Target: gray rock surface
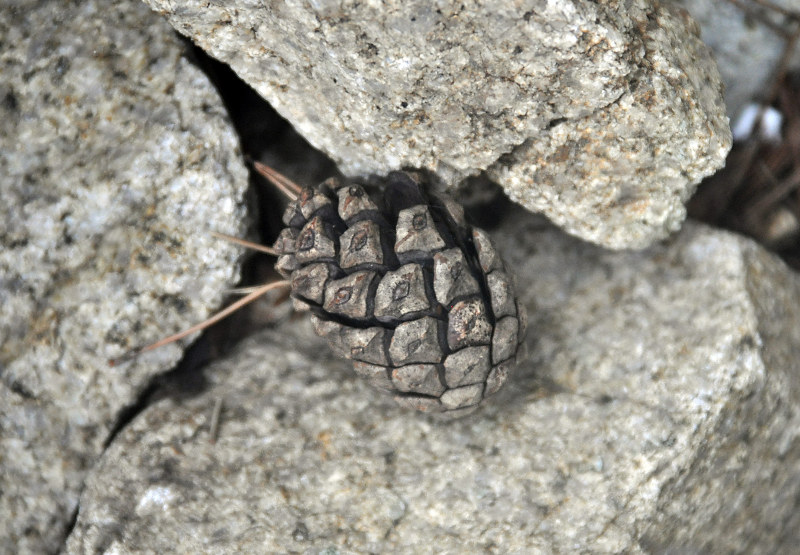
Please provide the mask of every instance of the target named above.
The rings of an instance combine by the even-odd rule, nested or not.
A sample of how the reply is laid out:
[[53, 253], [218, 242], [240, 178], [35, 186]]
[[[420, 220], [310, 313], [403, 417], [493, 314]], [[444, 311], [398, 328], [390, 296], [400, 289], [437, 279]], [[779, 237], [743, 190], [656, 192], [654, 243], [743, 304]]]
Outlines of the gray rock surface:
[[678, 228], [685, 215], [683, 204], [699, 180], [722, 166], [730, 141], [718, 72], [692, 21], [671, 6], [645, 0], [603, 4], [584, 0], [530, 1], [510, 7], [507, 1], [437, 5], [423, 0], [370, 3], [353, 0], [273, 3], [145, 0], [181, 31], [218, 59], [224, 61], [261, 94], [313, 144], [331, 156], [347, 175], [381, 173], [405, 167], [428, 168], [452, 185], [465, 176], [485, 170], [522, 206], [541, 212], [573, 234], [610, 247], [642, 247]]
[[[784, 48], [784, 41], [777, 31], [751, 14], [760, 13], [779, 26], [783, 23], [780, 16], [752, 2], [745, 2], [738, 5], [732, 2], [713, 0], [670, 0], [686, 8], [701, 27], [701, 38], [713, 50], [725, 88], [724, 95], [730, 118], [735, 119], [747, 103], [754, 101], [763, 101], [768, 92], [769, 82]], [[796, 0], [772, 0], [774, 5], [800, 12], [800, 3]], [[800, 51], [793, 59], [793, 67], [800, 67]]]
[[[781, 263], [747, 240], [691, 224], [669, 243], [641, 253], [614, 253], [576, 241], [522, 211], [494, 235], [516, 275], [531, 317], [527, 342], [531, 355], [497, 399], [467, 418], [445, 424], [395, 406], [388, 397], [379, 397], [344, 364], [333, 360], [318, 340], [312, 340], [306, 319], [248, 340], [232, 358], [205, 370], [211, 389], [194, 399], [165, 399], [148, 408], [118, 436], [88, 480], [75, 529], [66, 546], [69, 553], [119, 552], [476, 553], [663, 552], [669, 546], [677, 552], [770, 551], [788, 532], [783, 525], [795, 512], [800, 486], [800, 305], [800, 280]], [[216, 402], [222, 402], [217, 438], [210, 433]]]
[[183, 351], [176, 345], [111, 368], [108, 360], [200, 320], [221, 300], [222, 291], [237, 278], [237, 249], [210, 236], [209, 230], [240, 234], [245, 214], [241, 200], [248, 177], [237, 155], [238, 144], [215, 91], [202, 73], [182, 58], [183, 46], [169, 26], [137, 1], [114, 3], [98, 0], [75, 3], [14, 1], [0, 9], [0, 187], [0, 485], [0, 553], [53, 553], [60, 545], [77, 503], [85, 473], [98, 455], [124, 408], [134, 403], [154, 375], [173, 366]]

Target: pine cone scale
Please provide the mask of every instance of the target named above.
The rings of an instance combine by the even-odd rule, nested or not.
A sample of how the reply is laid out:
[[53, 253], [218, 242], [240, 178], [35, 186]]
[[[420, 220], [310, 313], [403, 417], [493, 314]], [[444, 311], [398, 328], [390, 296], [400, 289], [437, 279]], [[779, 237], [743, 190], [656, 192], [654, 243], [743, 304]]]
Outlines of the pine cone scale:
[[293, 297], [311, 306], [316, 333], [326, 338], [335, 354], [352, 360], [356, 372], [376, 388], [394, 393], [398, 403], [423, 411], [461, 415], [473, 410], [484, 398], [496, 392], [509, 376], [524, 330], [524, 316], [516, 299], [512, 279], [486, 233], [467, 224], [461, 207], [449, 198], [427, 197], [413, 174], [399, 173], [390, 175], [382, 198], [358, 184], [342, 186], [334, 180], [304, 190], [283, 214], [287, 226], [274, 245], [280, 255], [276, 268], [291, 281]]

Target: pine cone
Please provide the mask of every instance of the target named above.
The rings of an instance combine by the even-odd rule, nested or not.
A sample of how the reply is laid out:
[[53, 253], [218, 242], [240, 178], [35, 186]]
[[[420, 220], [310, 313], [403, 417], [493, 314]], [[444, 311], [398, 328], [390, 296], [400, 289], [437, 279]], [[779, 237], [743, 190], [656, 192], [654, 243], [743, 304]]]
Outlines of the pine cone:
[[463, 208], [450, 198], [425, 196], [417, 174], [397, 172], [390, 174], [381, 190], [368, 191], [366, 186], [329, 180], [314, 188], [307, 188], [288, 206], [283, 219], [286, 226], [274, 245], [280, 255], [275, 268], [291, 282], [292, 297], [312, 310], [315, 332], [327, 339], [334, 353], [353, 360], [355, 371], [377, 388], [393, 393], [399, 404], [428, 412], [446, 412], [450, 417], [471, 411], [503, 385], [512, 370], [525, 327], [524, 309], [514, 295], [512, 279], [486, 233], [465, 223]]

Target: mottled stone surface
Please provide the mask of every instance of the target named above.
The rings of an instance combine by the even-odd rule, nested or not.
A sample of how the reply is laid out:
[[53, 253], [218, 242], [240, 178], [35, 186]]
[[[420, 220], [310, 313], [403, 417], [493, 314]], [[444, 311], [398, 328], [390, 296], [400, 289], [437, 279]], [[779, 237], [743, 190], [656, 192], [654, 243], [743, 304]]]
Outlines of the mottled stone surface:
[[[748, 2], [738, 5], [734, 2], [713, 0], [670, 0], [686, 8], [701, 27], [701, 38], [713, 50], [725, 88], [724, 94], [729, 116], [735, 119], [748, 102], [765, 100], [764, 96], [768, 93], [768, 84], [784, 48], [784, 41], [778, 33], [766, 23], [752, 14], [756, 13], [780, 26], [783, 22], [781, 16], [753, 2]], [[800, 3], [796, 0], [772, 0], [772, 4], [800, 12]], [[791, 66], [800, 67], [800, 52], [796, 52]]]
[[221, 299], [222, 290], [236, 280], [237, 249], [210, 236], [209, 231], [239, 234], [244, 214], [240, 200], [248, 179], [237, 154], [237, 142], [214, 90], [202, 73], [182, 58], [183, 46], [165, 23], [136, 1], [114, 3], [97, 0], [74, 3], [13, 0], [0, 10], [0, 319], [0, 553], [55, 553], [76, 508], [83, 479], [126, 406], [133, 404], [154, 375], [173, 366], [183, 351], [177, 344], [141, 357], [138, 361], [111, 367], [108, 360], [202, 319]]
[[612, 248], [643, 247], [679, 228], [686, 215], [684, 204], [695, 190], [695, 184], [724, 165], [725, 157], [732, 143], [721, 92], [722, 88], [713, 58], [705, 45], [689, 31], [695, 25], [685, 14], [665, 4], [653, 12], [645, 28], [641, 46], [644, 50], [643, 68], [633, 74], [629, 88], [604, 109], [584, 118], [571, 118], [553, 124], [547, 132], [517, 148], [499, 164], [488, 169], [488, 174], [503, 186], [511, 198], [526, 207], [543, 213], [568, 232]]
[[[530, 315], [529, 356], [502, 393], [471, 416], [446, 424], [395, 406], [387, 397], [377, 395], [342, 362], [334, 361], [304, 323], [263, 334], [242, 345], [237, 355], [206, 370], [211, 387], [204, 395], [181, 401], [164, 400], [149, 408], [118, 436], [90, 478], [67, 552], [74, 553], [136, 549], [180, 552], [435, 553], [665, 552], [769, 552], [788, 537], [800, 489], [800, 279], [751, 242], [691, 224], [667, 244], [636, 254], [613, 253], [576, 241], [531, 216], [517, 214], [495, 235], [516, 275]], [[216, 400], [223, 404], [216, 443], [210, 442], [209, 427]]]
[[513, 4], [500, 0], [475, 3], [430, 2], [423, 0], [308, 2], [297, 0], [276, 3], [145, 0], [179, 30], [217, 58], [224, 61], [257, 90], [313, 144], [331, 156], [347, 175], [369, 175], [407, 167], [428, 168], [452, 186], [464, 177], [486, 170], [514, 200], [531, 210], [540, 211], [569, 232], [610, 247], [643, 247], [677, 229], [685, 216], [683, 204], [699, 180], [722, 166], [730, 141], [718, 72], [692, 21], [673, 6], [649, 1], [530, 0]]

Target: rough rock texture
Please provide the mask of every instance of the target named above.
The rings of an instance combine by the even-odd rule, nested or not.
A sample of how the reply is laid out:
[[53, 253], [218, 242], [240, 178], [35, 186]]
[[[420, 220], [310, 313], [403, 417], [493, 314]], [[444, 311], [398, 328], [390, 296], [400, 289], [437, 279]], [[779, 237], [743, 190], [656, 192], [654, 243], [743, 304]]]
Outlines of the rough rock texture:
[[[444, 424], [395, 406], [388, 398], [370, 397], [368, 388], [343, 362], [334, 362], [305, 324], [252, 338], [234, 357], [205, 371], [213, 387], [202, 396], [180, 401], [168, 399], [150, 407], [118, 436], [88, 481], [75, 529], [67, 545], [68, 553], [122, 552], [128, 549], [183, 552], [434, 553], [662, 552], [669, 546], [677, 552], [770, 551], [787, 532], [782, 524], [795, 513], [800, 485], [800, 306], [800, 279], [757, 246], [729, 234], [689, 224], [671, 243], [636, 254], [611, 253], [573, 240], [529, 215], [517, 214], [495, 236], [517, 274], [531, 317], [528, 341], [531, 357], [495, 401], [467, 418]], [[215, 402], [222, 401], [216, 444], [209, 435]]]
[[531, 0], [510, 7], [508, 2], [456, 3], [399, 0], [379, 3], [347, 1], [226, 2], [146, 0], [180, 31], [230, 66], [275, 106], [313, 144], [330, 155], [347, 175], [381, 173], [405, 167], [430, 168], [451, 185], [463, 177], [486, 169], [523, 206], [543, 213], [573, 234], [613, 248], [644, 246], [676, 229], [685, 216], [684, 203], [700, 179], [722, 166], [730, 141], [718, 73], [706, 47], [698, 40], [694, 23], [682, 11], [645, 0], [605, 3], [578, 0]]
[[[748, 102], [763, 100], [767, 85], [784, 48], [784, 41], [776, 31], [732, 2], [713, 0], [671, 0], [687, 9], [701, 27], [701, 38], [713, 50], [725, 88], [724, 94], [729, 117], [736, 118]], [[752, 2], [741, 4], [749, 10], [759, 12], [779, 25], [781, 18]], [[800, 4], [795, 0], [773, 0], [773, 4], [800, 12]], [[794, 67], [800, 66], [800, 52], [794, 59]]]
[[201, 319], [221, 298], [222, 290], [236, 279], [237, 249], [210, 236], [208, 230], [239, 234], [245, 212], [240, 200], [248, 177], [236, 154], [238, 145], [214, 90], [203, 74], [182, 58], [183, 47], [168, 26], [138, 1], [114, 3], [98, 0], [74, 3], [15, 0], [0, 11], [0, 198], [0, 552], [39, 553], [55, 551], [76, 508], [84, 474], [100, 453], [123, 408], [134, 403], [153, 375], [173, 366], [182, 351], [177, 345], [113, 368], [107, 360]]

